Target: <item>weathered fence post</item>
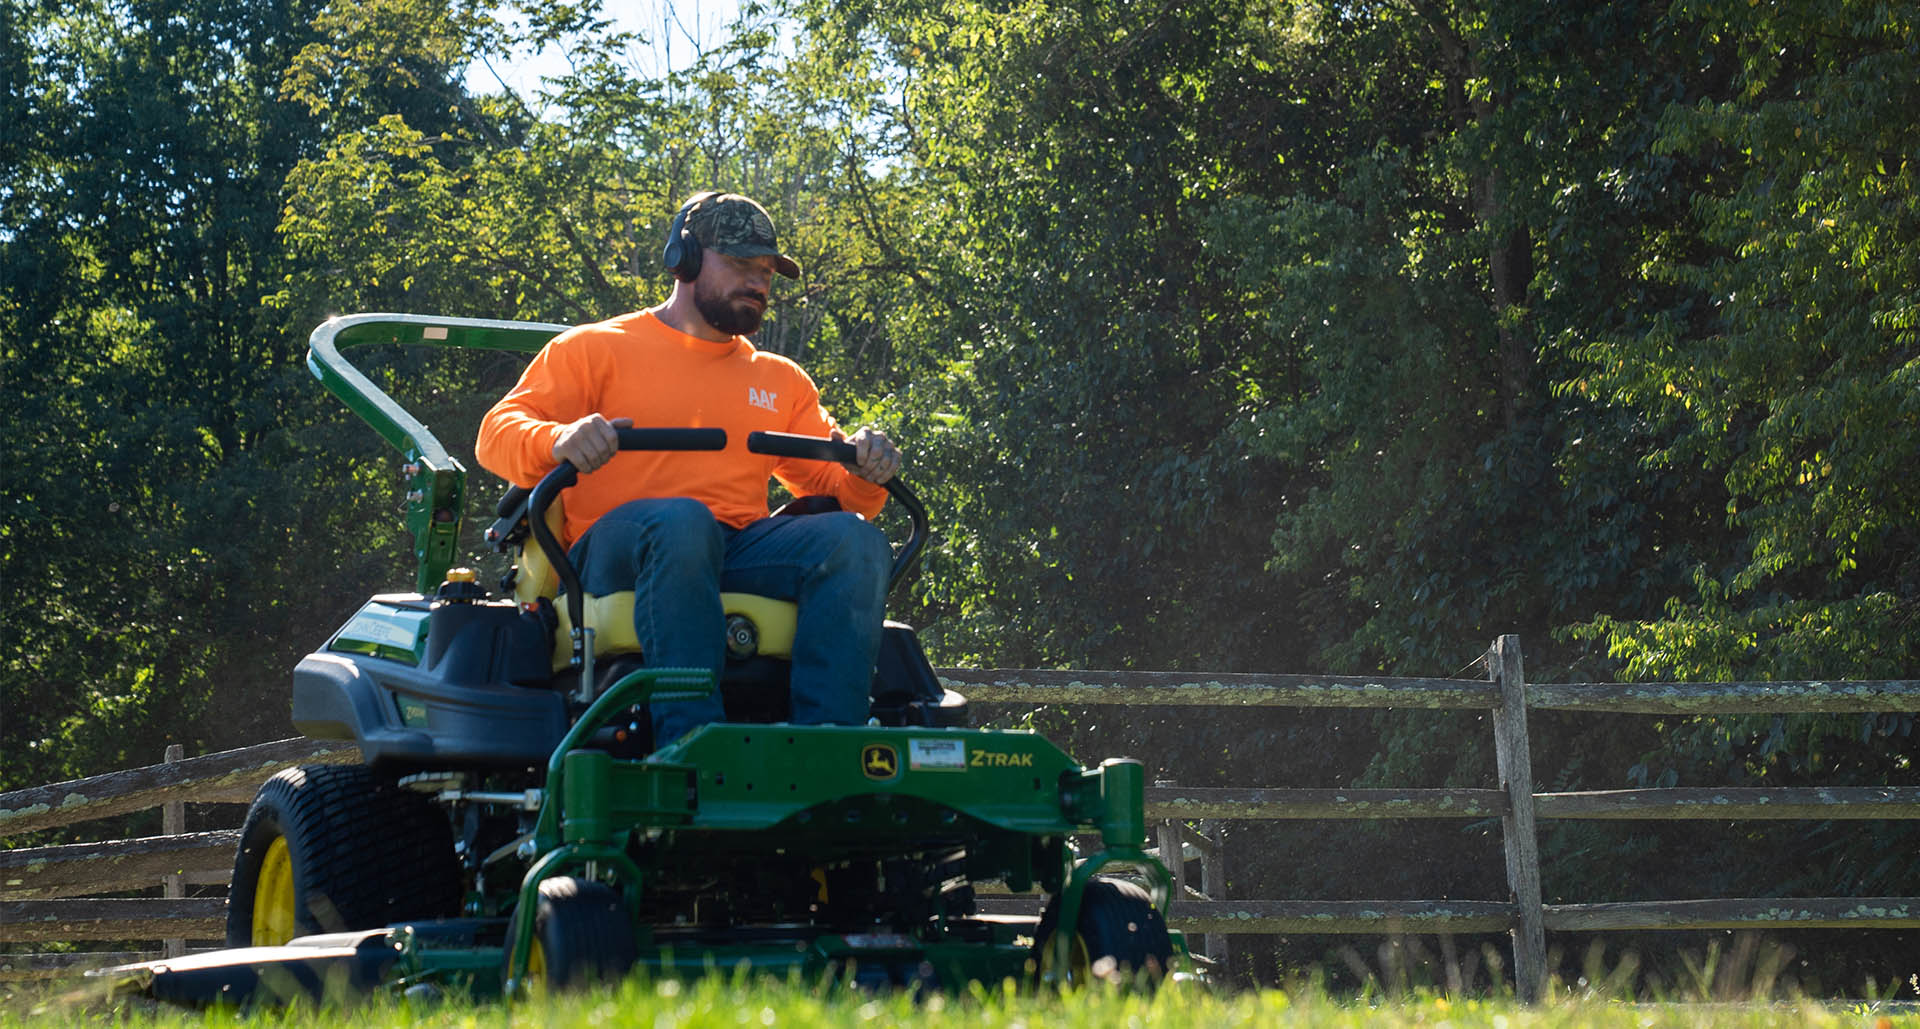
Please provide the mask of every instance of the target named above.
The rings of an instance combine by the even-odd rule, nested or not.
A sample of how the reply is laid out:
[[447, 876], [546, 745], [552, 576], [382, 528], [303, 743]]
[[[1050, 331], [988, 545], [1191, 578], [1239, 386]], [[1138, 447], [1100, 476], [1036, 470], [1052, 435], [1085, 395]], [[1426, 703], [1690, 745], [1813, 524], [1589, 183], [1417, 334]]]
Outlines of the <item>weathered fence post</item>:
[[[1186, 884], [1184, 855], [1183, 822], [1175, 818], [1169, 818], [1156, 823], [1156, 845], [1161, 862], [1168, 870], [1172, 878], [1172, 902], [1177, 903], [1184, 897]], [[1154, 780], [1154, 787], [1171, 788], [1177, 784], [1172, 780]]]
[[[170, 800], [163, 804], [163, 816], [162, 835], [167, 836], [177, 836], [185, 833], [185, 803], [180, 800]], [[185, 899], [184, 876], [177, 872], [163, 875], [163, 897], [167, 899]], [[170, 958], [184, 956], [186, 949], [185, 938], [168, 938], [163, 941], [163, 955]], [[175, 763], [184, 759], [184, 748], [182, 744], [168, 744], [165, 749], [163, 763]]]
[[[1202, 819], [1198, 831], [1187, 828], [1185, 819], [1167, 818], [1155, 823], [1157, 852], [1173, 878], [1173, 899], [1176, 904], [1192, 900], [1214, 902], [1226, 900], [1223, 847], [1225, 834], [1224, 822], [1216, 819]], [[1228, 935], [1223, 932], [1210, 932], [1200, 935], [1199, 943], [1204, 956], [1224, 972], [1228, 958]], [[1186, 873], [1186, 849], [1190, 836], [1197, 850], [1200, 867], [1197, 886], [1190, 882]], [[1177, 786], [1176, 780], [1162, 779], [1153, 782], [1155, 788], [1171, 789]]]
[[[1211, 841], [1211, 847], [1202, 847], [1200, 891], [1211, 901], [1226, 901], [1228, 897], [1224, 867], [1225, 821], [1216, 819], [1206, 819], [1200, 823], [1200, 834]], [[1222, 975], [1226, 975], [1229, 959], [1229, 935], [1223, 932], [1204, 934], [1203, 943], [1205, 953]]]
[[1487, 655], [1488, 676], [1499, 685], [1500, 705], [1495, 712], [1495, 737], [1498, 774], [1508, 798], [1508, 812], [1503, 817], [1503, 842], [1507, 874], [1516, 907], [1517, 924], [1512, 933], [1516, 992], [1523, 1003], [1536, 1003], [1544, 992], [1546, 968], [1543, 907], [1527, 725], [1524, 672], [1519, 637], [1505, 634], [1494, 642]]

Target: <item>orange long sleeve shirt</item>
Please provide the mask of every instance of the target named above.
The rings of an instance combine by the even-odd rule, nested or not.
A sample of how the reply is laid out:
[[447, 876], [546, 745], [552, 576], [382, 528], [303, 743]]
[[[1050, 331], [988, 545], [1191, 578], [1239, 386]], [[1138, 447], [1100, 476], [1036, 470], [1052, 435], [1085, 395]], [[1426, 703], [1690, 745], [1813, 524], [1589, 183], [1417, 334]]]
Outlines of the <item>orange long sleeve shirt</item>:
[[631, 499], [685, 495], [703, 502], [720, 522], [738, 528], [768, 515], [768, 478], [778, 479], [793, 495], [832, 494], [848, 509], [872, 519], [884, 504], [886, 492], [835, 463], [766, 457], [746, 451], [747, 433], [764, 430], [825, 437], [835, 428], [812, 381], [798, 365], [783, 356], [758, 351], [744, 337], [716, 343], [680, 332], [644, 310], [568, 330], [551, 340], [525, 369], [518, 383], [481, 421], [475, 456], [483, 466], [515, 484], [530, 487], [558, 464], [551, 451], [564, 425], [596, 412], [608, 418], [629, 417], [635, 427], [720, 427], [729, 434], [725, 450], [705, 452], [622, 451], [566, 492], [566, 542], [578, 539], [602, 514]]

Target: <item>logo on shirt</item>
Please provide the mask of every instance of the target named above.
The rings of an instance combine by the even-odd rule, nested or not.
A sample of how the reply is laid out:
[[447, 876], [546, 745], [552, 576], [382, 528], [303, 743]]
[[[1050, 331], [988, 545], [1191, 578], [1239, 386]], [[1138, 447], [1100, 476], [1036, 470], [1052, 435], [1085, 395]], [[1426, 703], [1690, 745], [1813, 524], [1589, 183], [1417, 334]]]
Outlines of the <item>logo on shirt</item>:
[[748, 405], [777, 413], [777, 393], [749, 386]]

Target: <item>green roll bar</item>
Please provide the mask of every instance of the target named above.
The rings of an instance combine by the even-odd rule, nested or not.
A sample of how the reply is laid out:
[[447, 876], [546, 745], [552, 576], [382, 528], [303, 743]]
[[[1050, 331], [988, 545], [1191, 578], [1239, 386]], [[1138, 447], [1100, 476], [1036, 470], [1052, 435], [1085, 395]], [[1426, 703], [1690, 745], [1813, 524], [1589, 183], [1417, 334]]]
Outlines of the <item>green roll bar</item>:
[[369, 313], [330, 318], [310, 334], [307, 365], [319, 381], [406, 457], [403, 472], [407, 485], [407, 526], [413, 537], [418, 591], [428, 595], [437, 588], [454, 561], [464, 509], [465, 469], [426, 427], [340, 355], [346, 347], [377, 343], [536, 352], [553, 336], [571, 327], [563, 324], [383, 313]]

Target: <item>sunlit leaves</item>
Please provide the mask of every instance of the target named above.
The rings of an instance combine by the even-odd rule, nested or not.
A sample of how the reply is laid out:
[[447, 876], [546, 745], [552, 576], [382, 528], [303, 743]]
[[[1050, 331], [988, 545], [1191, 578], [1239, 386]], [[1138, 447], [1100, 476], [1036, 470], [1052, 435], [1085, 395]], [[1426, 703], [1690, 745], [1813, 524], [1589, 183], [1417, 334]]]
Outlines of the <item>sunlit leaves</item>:
[[[1920, 489], [1907, 471], [1920, 451], [1920, 407], [1912, 384], [1920, 342], [1909, 317], [1920, 279], [1920, 221], [1911, 155], [1919, 138], [1906, 112], [1919, 103], [1920, 62], [1894, 16], [1839, 2], [1774, 10], [1729, 3], [1700, 9], [1738, 25], [1739, 74], [1726, 95], [1671, 109], [1663, 116], [1659, 152], [1729, 161], [1724, 187], [1696, 198], [1701, 237], [1712, 248], [1692, 260], [1676, 255], [1648, 265], [1646, 278], [1683, 286], [1699, 297], [1698, 329], [1669, 346], [1651, 346], [1654, 336], [1600, 348], [1600, 375], [1619, 401], [1656, 413], [1678, 429], [1671, 456], [1697, 455], [1724, 478], [1729, 515], [1743, 545], [1713, 579], [1732, 591], [1734, 614], [1754, 623], [1739, 670], [1782, 675], [1785, 665], [1823, 664], [1829, 674], [1871, 667], [1911, 667], [1913, 632], [1885, 631], [1915, 617]], [[1662, 620], [1614, 630], [1613, 649], [1639, 667], [1692, 675], [1686, 649], [1662, 645], [1669, 628], [1706, 618], [1712, 594], [1706, 592]], [[1864, 635], [1836, 632], [1842, 610], [1881, 630]], [[1729, 625], [1726, 645], [1743, 637]]]

